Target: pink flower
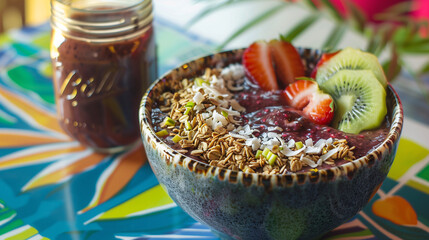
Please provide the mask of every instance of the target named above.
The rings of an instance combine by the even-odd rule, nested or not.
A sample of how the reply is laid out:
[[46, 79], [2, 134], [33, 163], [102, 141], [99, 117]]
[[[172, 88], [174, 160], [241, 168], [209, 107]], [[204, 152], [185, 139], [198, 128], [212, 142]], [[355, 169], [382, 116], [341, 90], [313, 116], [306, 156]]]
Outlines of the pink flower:
[[[359, 11], [365, 15], [366, 23], [379, 24], [387, 21], [396, 23], [394, 25], [400, 25], [400, 22], [395, 21], [395, 18], [389, 20], [380, 18], [382, 13], [386, 13], [388, 9], [398, 4], [406, 2], [411, 2], [411, 7], [408, 9], [403, 9], [403, 13], [402, 16], [409, 17], [409, 19], [415, 22], [426, 22], [426, 25], [423, 24], [420, 28], [420, 33], [422, 37], [429, 37], [429, 0], [329, 0], [338, 13], [344, 18], [348, 18], [350, 14], [346, 2], [348, 1], [350, 5], [356, 7]], [[321, 0], [312, 0], [314, 4], [318, 7], [322, 6]]]
[[429, 0], [414, 0], [413, 3], [412, 9], [414, 9], [414, 10], [411, 14], [413, 18], [417, 21], [425, 21], [427, 25], [423, 25], [420, 29], [420, 33], [422, 37], [428, 37], [429, 35]]
[[[349, 13], [346, 7], [346, 1], [348, 1], [365, 15], [367, 22], [378, 23], [382, 21], [376, 17], [377, 15], [383, 12], [387, 9], [397, 4], [406, 1], [410, 0], [329, 0], [332, 4], [340, 14], [344, 17], [348, 17]], [[320, 6], [320, 0], [311, 0], [318, 6]], [[421, 0], [422, 3], [426, 0]]]

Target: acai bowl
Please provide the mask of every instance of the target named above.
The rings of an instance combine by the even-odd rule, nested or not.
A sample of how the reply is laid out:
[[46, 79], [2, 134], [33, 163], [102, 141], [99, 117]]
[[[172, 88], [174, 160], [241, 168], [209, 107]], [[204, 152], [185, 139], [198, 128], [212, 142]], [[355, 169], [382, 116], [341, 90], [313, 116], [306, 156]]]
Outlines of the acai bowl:
[[[375, 193], [386, 177], [394, 158], [402, 128], [403, 114], [400, 100], [390, 84], [386, 85], [385, 96], [386, 112], [380, 126], [373, 130], [364, 130], [358, 133], [347, 133], [319, 124], [314, 124], [303, 111], [286, 107], [280, 91], [267, 91], [248, 79], [240, 69], [246, 49], [239, 49], [203, 57], [187, 63], [169, 72], [155, 82], [143, 98], [139, 114], [143, 141], [150, 164], [158, 180], [173, 200], [194, 219], [207, 225], [222, 239], [312, 239], [317, 238], [350, 219], [362, 209]], [[225, 88], [235, 96], [228, 98], [223, 91], [214, 96], [222, 100], [203, 107], [212, 113], [197, 116], [198, 105], [209, 99], [202, 100], [194, 95], [202, 88], [212, 84], [208, 79], [212, 75], [221, 78], [232, 78], [235, 83], [223, 82]], [[305, 75], [309, 77], [323, 55], [319, 50], [297, 48]], [[187, 100], [186, 92], [191, 92], [194, 85], [192, 101]], [[226, 99], [229, 105], [220, 106]], [[295, 133], [283, 136], [287, 131]], [[220, 145], [216, 150], [212, 145]], [[344, 151], [344, 139], [347, 147]], [[174, 116], [177, 111], [182, 114]], [[230, 121], [225, 122], [222, 117]]]

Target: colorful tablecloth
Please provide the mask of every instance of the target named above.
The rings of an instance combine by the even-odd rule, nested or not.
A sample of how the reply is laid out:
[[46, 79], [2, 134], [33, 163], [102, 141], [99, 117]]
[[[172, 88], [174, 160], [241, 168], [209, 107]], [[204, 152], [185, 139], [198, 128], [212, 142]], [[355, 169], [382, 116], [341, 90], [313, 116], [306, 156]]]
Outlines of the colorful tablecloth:
[[[216, 239], [209, 228], [195, 221], [185, 213], [171, 200], [158, 183], [145, 159], [141, 145], [128, 152], [110, 155], [96, 153], [72, 140], [61, 130], [56, 120], [49, 54], [50, 28], [48, 24], [40, 26], [12, 31], [0, 36], [0, 239], [191, 239]], [[395, 161], [388, 177], [374, 198], [355, 218], [329, 233], [323, 238], [330, 239], [429, 239], [429, 157], [429, 127], [407, 118]], [[160, 68], [161, 74], [183, 61], [212, 52], [213, 44], [185, 33], [168, 22], [157, 20], [155, 24]]]

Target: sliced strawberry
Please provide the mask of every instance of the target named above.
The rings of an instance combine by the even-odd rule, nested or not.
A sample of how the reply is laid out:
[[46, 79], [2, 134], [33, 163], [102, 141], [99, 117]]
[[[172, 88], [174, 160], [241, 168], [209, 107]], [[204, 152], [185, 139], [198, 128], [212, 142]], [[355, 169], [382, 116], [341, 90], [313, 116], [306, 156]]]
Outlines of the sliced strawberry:
[[305, 69], [300, 56], [298, 52], [292, 44], [288, 42], [280, 40], [270, 40], [269, 44], [272, 56], [273, 56], [275, 72], [278, 80], [279, 85], [283, 88], [287, 86], [295, 81], [297, 77], [305, 76]]
[[337, 52], [327, 53], [323, 53], [316, 66], [313, 70], [311, 74], [312, 79], [313, 78], [316, 78], [317, 73], [317, 69], [334, 56], [341, 51], [335, 51]]
[[320, 91], [318, 85], [315, 81], [307, 80], [298, 80], [287, 87], [283, 92], [286, 100], [287, 104], [297, 109], [302, 110], [305, 116], [309, 118], [312, 122], [325, 125], [330, 123], [332, 121], [334, 114], [334, 103], [332, 97], [328, 94], [324, 93]]
[[259, 85], [263, 90], [267, 91], [278, 90], [279, 88], [278, 86], [274, 69], [272, 65], [271, 54], [270, 49], [267, 43], [263, 41], [259, 41], [252, 44], [245, 50], [243, 54], [242, 63], [245, 69], [246, 75], [251, 81]]
[[283, 92], [285, 96], [287, 104], [297, 109], [301, 110], [307, 105], [308, 105], [311, 99], [312, 94], [318, 90], [318, 86], [316, 82], [315, 81], [305, 80], [299, 80], [289, 85]]
[[314, 122], [323, 125], [328, 125], [332, 120], [334, 116], [334, 103], [332, 97], [328, 94], [318, 91], [312, 95], [312, 97], [309, 103], [303, 110], [304, 113]]

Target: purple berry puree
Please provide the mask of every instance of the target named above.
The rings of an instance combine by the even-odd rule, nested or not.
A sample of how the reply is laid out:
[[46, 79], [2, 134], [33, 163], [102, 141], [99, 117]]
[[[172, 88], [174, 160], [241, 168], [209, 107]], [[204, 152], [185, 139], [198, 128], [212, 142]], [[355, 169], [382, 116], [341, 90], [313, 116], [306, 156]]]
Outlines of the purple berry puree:
[[[302, 111], [297, 110], [287, 105], [283, 99], [281, 91], [271, 92], [264, 91], [245, 82], [245, 87], [243, 91], [234, 93], [236, 99], [242, 106], [246, 108], [246, 112], [241, 115], [241, 126], [249, 125], [251, 129], [256, 129], [260, 131], [252, 133], [258, 137], [265, 132], [269, 132], [268, 128], [277, 127], [283, 128], [282, 133], [278, 130], [270, 130], [279, 134], [286, 142], [291, 139], [304, 142], [310, 137], [314, 143], [321, 139], [326, 139], [330, 138], [337, 139], [346, 139], [350, 147], [355, 146], [354, 155], [357, 158], [364, 156], [382, 143], [387, 136], [390, 124], [386, 119], [380, 128], [368, 131], [364, 131], [359, 134], [348, 134], [329, 126], [315, 124], [305, 117], [303, 115]], [[163, 130], [159, 125], [167, 115], [159, 110], [157, 101], [152, 111], [152, 119], [155, 131]], [[180, 149], [180, 145], [172, 142], [170, 138], [163, 140], [175, 149]], [[333, 166], [324, 163], [317, 169], [326, 169]], [[346, 160], [337, 160], [334, 164], [339, 165], [346, 163]], [[305, 172], [312, 168], [308, 166], [304, 166], [300, 172]], [[197, 157], [186, 154], [187, 156], [198, 160]]]
[[[387, 136], [389, 129], [389, 124], [386, 120], [379, 129], [368, 131], [364, 131], [359, 134], [348, 134], [329, 126], [316, 124], [303, 116], [302, 112], [287, 106], [282, 97], [281, 91], [271, 92], [266, 92], [262, 90], [253, 88], [248, 88], [242, 92], [236, 94], [236, 98], [242, 106], [246, 108], [246, 112], [242, 116], [243, 120], [242, 125], [249, 124], [250, 128], [259, 130], [256, 136], [268, 131], [268, 127], [280, 127], [284, 131], [274, 130], [274, 132], [279, 133], [286, 142], [292, 139], [296, 141], [304, 141], [310, 137], [315, 143], [320, 139], [336, 138], [337, 139], [347, 139], [349, 146], [355, 146], [354, 154], [356, 158], [362, 157], [382, 143]], [[337, 165], [344, 163], [346, 161], [336, 161]], [[328, 165], [324, 164], [325, 168]]]
[[114, 43], [93, 44], [71, 38], [64, 38], [59, 32], [53, 31], [54, 39], [63, 39], [57, 48], [58, 57], [52, 59], [54, 68], [54, 83], [56, 90], [56, 100], [59, 111], [59, 120], [62, 127], [68, 134], [83, 144], [100, 149], [105, 149], [132, 144], [140, 138], [138, 119], [138, 107], [144, 92], [156, 75], [156, 61], [153, 31], [151, 27], [145, 34], [130, 40]]

